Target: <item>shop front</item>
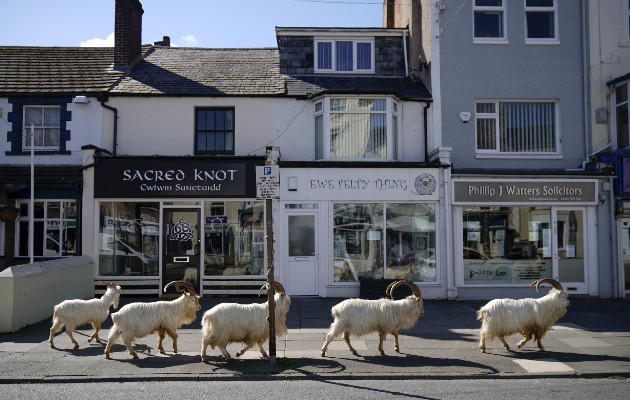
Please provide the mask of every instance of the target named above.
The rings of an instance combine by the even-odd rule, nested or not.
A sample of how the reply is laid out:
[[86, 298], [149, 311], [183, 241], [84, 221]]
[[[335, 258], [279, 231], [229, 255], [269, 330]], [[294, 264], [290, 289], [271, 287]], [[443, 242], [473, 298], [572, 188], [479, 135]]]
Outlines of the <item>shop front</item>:
[[288, 293], [294, 295], [333, 297], [357, 297], [363, 284], [370, 282], [384, 282], [390, 279], [409, 279], [420, 285], [424, 297], [444, 297], [446, 289], [445, 281], [446, 271], [443, 265], [445, 240], [440, 234], [444, 227], [443, 168], [389, 167], [385, 165], [356, 168], [316, 164], [303, 168], [289, 167], [290, 163], [281, 163], [281, 198], [277, 218], [274, 214], [277, 249], [276, 261], [281, 267], [276, 276], [283, 282]]
[[[453, 178], [453, 209], [455, 248], [455, 277], [459, 298], [519, 297], [531, 295], [529, 285], [538, 278], [553, 278], [559, 281], [570, 295], [598, 295], [598, 271], [596, 259], [597, 228], [598, 180], [576, 179], [541, 179], [537, 180], [513, 179]], [[521, 293], [520, 288], [528, 289]]]
[[[170, 281], [181, 280], [191, 283], [200, 295], [254, 295], [266, 280], [264, 268], [264, 202], [255, 200], [255, 166], [264, 164], [265, 157], [224, 157], [220, 159], [207, 157], [118, 157], [94, 156], [94, 168], [86, 169], [84, 199], [87, 205], [84, 216], [92, 215], [91, 229], [85, 229], [83, 239], [89, 246], [96, 262], [95, 281], [115, 281], [122, 286], [124, 295], [161, 295], [163, 287]], [[104, 289], [100, 283], [96, 284], [97, 292]]]

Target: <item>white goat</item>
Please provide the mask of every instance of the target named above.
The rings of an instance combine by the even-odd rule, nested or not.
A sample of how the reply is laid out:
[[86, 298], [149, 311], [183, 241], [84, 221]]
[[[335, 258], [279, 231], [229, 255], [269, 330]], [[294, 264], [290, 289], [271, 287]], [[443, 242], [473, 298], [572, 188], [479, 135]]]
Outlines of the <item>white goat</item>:
[[117, 312], [112, 314], [113, 325], [109, 332], [108, 343], [105, 349], [105, 358], [109, 359], [110, 350], [114, 343], [121, 337], [130, 355], [134, 358], [138, 357], [132, 346], [132, 341], [137, 338], [141, 338], [152, 332], [156, 333], [158, 337], [158, 350], [164, 354], [162, 343], [166, 333], [173, 339], [173, 351], [177, 353], [177, 335], [176, 330], [184, 324], [188, 324], [194, 321], [196, 317], [196, 312], [200, 309], [199, 298], [191, 284], [181, 281], [172, 281], [164, 287], [164, 291], [174, 285], [178, 292], [184, 292], [180, 297], [172, 301], [160, 301], [149, 303], [131, 303], [124, 306]]
[[98, 333], [102, 324], [108, 318], [110, 305], [117, 309], [119, 303], [121, 287], [111, 282], [107, 283], [101, 282], [107, 285], [107, 290], [100, 299], [95, 298], [87, 300], [80, 299], [66, 300], [56, 305], [54, 309], [50, 331], [49, 342], [51, 347], [54, 348], [53, 337], [58, 332], [65, 326], [66, 332], [73, 344], [75, 349], [79, 347], [79, 345], [72, 335], [73, 331], [79, 326], [90, 323], [95, 330], [88, 340], [89, 343], [95, 338], [97, 343], [101, 343]]
[[374, 332], [379, 332], [379, 352], [384, 356], [383, 342], [388, 333], [393, 334], [395, 341], [395, 351], [399, 352], [398, 330], [412, 327], [424, 313], [423, 302], [419, 288], [409, 280], [399, 280], [387, 286], [386, 293], [390, 297], [395, 288], [403, 284], [411, 288], [413, 294], [403, 299], [397, 300], [386, 298], [376, 300], [354, 299], [347, 299], [334, 306], [331, 311], [334, 319], [321, 350], [322, 357], [324, 357], [329, 343], [342, 333], [344, 339], [350, 350], [356, 356], [360, 356], [350, 343], [350, 335], [362, 336]]
[[530, 287], [536, 286], [537, 291], [540, 284], [546, 282], [554, 286], [547, 295], [537, 299], [529, 298], [516, 300], [512, 299], [493, 299], [477, 311], [477, 319], [482, 321], [479, 347], [483, 353], [486, 349], [486, 339], [498, 338], [506, 350], [511, 350], [504, 337], [520, 332], [524, 337], [517, 345], [520, 350], [533, 336], [537, 341], [538, 346], [541, 351], [545, 350], [541, 341], [543, 337], [556, 321], [566, 313], [569, 304], [568, 295], [563, 289], [560, 283], [553, 279], [543, 278], [533, 282]]
[[[231, 357], [226, 348], [230, 343], [243, 343], [244, 347], [236, 354], [237, 358], [256, 344], [264, 358], [268, 356], [261, 344], [269, 339], [268, 302], [259, 304], [222, 303], [205, 312], [202, 318], [202, 343], [201, 356], [202, 362], [207, 362], [206, 351], [209, 344], [213, 350], [217, 345], [225, 358], [230, 359]], [[275, 336], [283, 336], [287, 334], [286, 317], [291, 301], [280, 282], [273, 282], [276, 292], [274, 296], [275, 312]]]

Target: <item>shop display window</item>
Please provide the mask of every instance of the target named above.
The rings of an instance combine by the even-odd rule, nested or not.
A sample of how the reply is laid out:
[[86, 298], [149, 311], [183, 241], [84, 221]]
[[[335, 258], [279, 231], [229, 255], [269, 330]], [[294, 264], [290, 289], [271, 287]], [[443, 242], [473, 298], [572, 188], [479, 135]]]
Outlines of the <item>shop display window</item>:
[[204, 270], [206, 276], [255, 275], [262, 275], [264, 271], [264, 202], [204, 202], [205, 220], [204, 228], [205, 242]]
[[408, 279], [414, 281], [434, 282], [436, 278], [435, 245], [435, 208], [434, 204], [410, 203], [387, 203], [383, 204], [351, 203], [349, 204], [334, 204], [333, 250], [334, 256], [334, 281], [341, 282], [377, 279]]
[[584, 251], [582, 229], [578, 221], [582, 221], [582, 212], [578, 210], [559, 210], [556, 214], [557, 234], [552, 238], [553, 221], [550, 207], [528, 207], [465, 207], [463, 211], [463, 252], [464, 282], [469, 284], [486, 283], [529, 283], [540, 278], [552, 278], [554, 239], [557, 252], [560, 279], [564, 281], [584, 281], [583, 266]]
[[101, 202], [100, 205], [98, 250], [99, 248], [99, 275], [106, 276], [157, 276], [159, 272], [158, 268], [159, 256], [159, 202]]

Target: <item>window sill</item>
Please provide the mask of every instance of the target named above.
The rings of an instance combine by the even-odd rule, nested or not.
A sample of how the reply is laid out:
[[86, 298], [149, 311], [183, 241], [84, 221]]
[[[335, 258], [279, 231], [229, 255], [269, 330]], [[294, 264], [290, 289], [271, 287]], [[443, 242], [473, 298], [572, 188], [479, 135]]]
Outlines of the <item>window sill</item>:
[[[35, 152], [34, 150], [34, 155], [71, 155], [71, 151], [40, 151], [36, 150]], [[26, 156], [30, 155], [30, 151], [16, 151], [18, 152], [10, 151], [6, 151], [5, 154], [7, 156]]]
[[630, 47], [630, 40], [622, 40], [624, 41], [620, 41], [619, 44], [620, 47]]
[[499, 154], [493, 153], [489, 154], [480, 153], [476, 154], [476, 159], [561, 159], [563, 158], [561, 154], [523, 154], [513, 153]]
[[558, 39], [526, 39], [524, 44], [531, 45], [558, 45], [560, 44], [560, 40]]
[[505, 39], [501, 38], [493, 38], [489, 39], [485, 38], [473, 38], [473, 44], [485, 44], [496, 45], [496, 44], [500, 45], [504, 45], [509, 44], [508, 40], [506, 37]]

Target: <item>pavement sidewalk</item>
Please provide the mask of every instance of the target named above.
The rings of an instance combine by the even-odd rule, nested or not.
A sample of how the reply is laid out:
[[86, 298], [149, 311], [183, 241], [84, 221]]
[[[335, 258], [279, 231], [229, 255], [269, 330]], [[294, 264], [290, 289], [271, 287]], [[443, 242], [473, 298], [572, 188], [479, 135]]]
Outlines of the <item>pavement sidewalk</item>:
[[[400, 333], [400, 354], [393, 351], [393, 338], [389, 335], [384, 345], [386, 356], [378, 354], [378, 334], [350, 339], [361, 357], [353, 356], [341, 338], [331, 342], [326, 358], [320, 357], [320, 350], [331, 321], [330, 308], [344, 299], [333, 298], [293, 297], [287, 323], [289, 334], [276, 340], [276, 363], [260, 358], [260, 353], [253, 348], [240, 358], [225, 360], [218, 349], [208, 350], [208, 363], [202, 363], [199, 356], [201, 343], [200, 322], [202, 313], [220, 302], [264, 302], [262, 298], [205, 298], [201, 300], [202, 307], [195, 322], [180, 329], [178, 343], [179, 353], [173, 354], [171, 338], [164, 340], [165, 356], [157, 352], [157, 340], [153, 335], [137, 340], [134, 346], [139, 355], [139, 360], [132, 360], [121, 342], [113, 347], [110, 360], [105, 360], [103, 353], [104, 345], [86, 342], [92, 331], [86, 326], [74, 334], [81, 347], [75, 350], [65, 332], [55, 336], [56, 349], [50, 349], [48, 342], [50, 321], [46, 320], [11, 334], [0, 334], [0, 383], [51, 382], [90, 382], [113, 381], [317, 379], [323, 380], [346, 379], [447, 379], [577, 377], [630, 377], [630, 301], [598, 299], [572, 298], [568, 312], [542, 340], [547, 352], [540, 352], [532, 340], [521, 350], [516, 349], [517, 334], [506, 339], [514, 351], [505, 351], [498, 340], [490, 341], [485, 355], [478, 348], [478, 332], [480, 324], [474, 313], [485, 301], [451, 301], [425, 300], [425, 314], [412, 329]], [[109, 318], [99, 336], [105, 342], [111, 322]], [[233, 355], [242, 347], [234, 343], [227, 350]], [[132, 301], [153, 301], [149, 299], [121, 299], [121, 306]]]

